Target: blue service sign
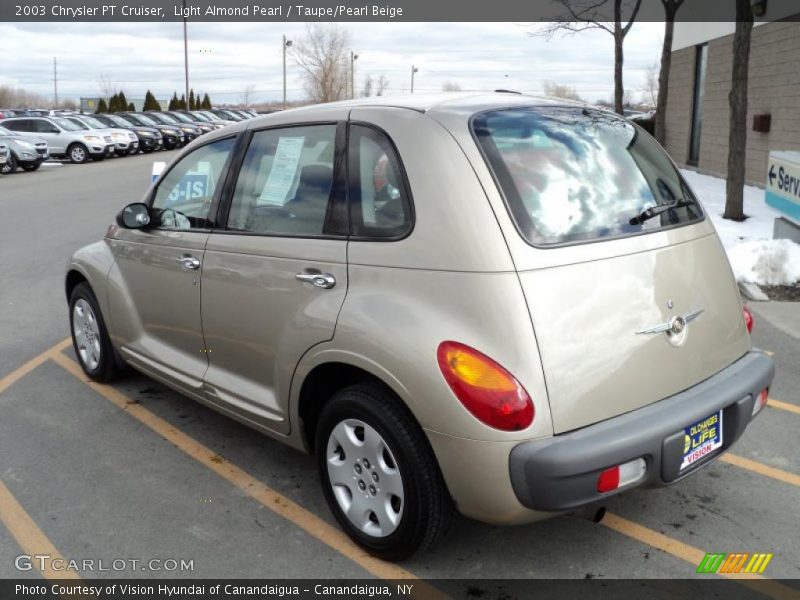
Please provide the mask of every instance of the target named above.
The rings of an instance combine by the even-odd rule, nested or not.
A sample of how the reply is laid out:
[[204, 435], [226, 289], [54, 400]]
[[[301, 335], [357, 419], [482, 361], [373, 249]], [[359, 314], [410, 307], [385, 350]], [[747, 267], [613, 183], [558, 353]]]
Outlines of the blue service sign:
[[774, 151], [769, 154], [768, 168], [765, 195], [766, 203], [779, 211], [786, 217], [800, 225], [800, 152], [790, 151]]

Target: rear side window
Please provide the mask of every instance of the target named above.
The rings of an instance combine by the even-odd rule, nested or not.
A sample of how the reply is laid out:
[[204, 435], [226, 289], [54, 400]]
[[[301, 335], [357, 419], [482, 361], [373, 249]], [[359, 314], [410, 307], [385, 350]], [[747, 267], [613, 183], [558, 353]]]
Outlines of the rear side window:
[[[691, 223], [702, 219], [702, 212], [696, 200], [667, 156], [653, 138], [618, 116], [604, 112], [572, 107], [545, 107], [502, 110], [478, 114], [472, 121], [473, 133], [497, 180], [518, 230], [529, 243], [539, 245], [574, 243], [633, 235]], [[642, 214], [648, 209], [649, 218]]]
[[382, 238], [397, 238], [406, 235], [410, 230], [412, 222], [410, 198], [403, 179], [400, 163], [392, 144], [384, 134], [372, 128], [353, 124], [350, 128], [350, 136], [348, 149], [349, 181], [349, 197], [351, 209], [352, 234], [357, 237]]
[[14, 131], [29, 132], [34, 131], [32, 121], [24, 119], [15, 120], [10, 120], [3, 125], [7, 128]]
[[336, 125], [314, 125], [261, 131], [254, 134], [242, 166], [235, 188], [227, 224], [229, 229], [268, 235], [295, 236], [319, 236], [325, 233], [334, 178]]

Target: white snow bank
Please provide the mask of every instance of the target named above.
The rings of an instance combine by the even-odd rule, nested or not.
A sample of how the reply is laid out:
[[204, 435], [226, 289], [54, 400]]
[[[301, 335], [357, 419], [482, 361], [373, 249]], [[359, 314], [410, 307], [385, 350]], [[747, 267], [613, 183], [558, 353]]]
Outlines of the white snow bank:
[[737, 281], [751, 282], [763, 285], [791, 285], [800, 281], [800, 245], [789, 240], [782, 239], [776, 240], [765, 240], [744, 242], [728, 249], [727, 253]]
[[702, 204], [707, 215], [712, 221], [723, 244], [737, 280], [764, 285], [790, 285], [800, 281], [800, 245], [788, 240], [772, 240], [774, 219], [782, 215], [764, 202], [764, 190], [751, 186], [744, 186], [744, 212], [749, 218], [740, 223], [722, 218], [725, 205], [725, 179], [701, 174], [687, 169], [681, 169], [682, 173]]

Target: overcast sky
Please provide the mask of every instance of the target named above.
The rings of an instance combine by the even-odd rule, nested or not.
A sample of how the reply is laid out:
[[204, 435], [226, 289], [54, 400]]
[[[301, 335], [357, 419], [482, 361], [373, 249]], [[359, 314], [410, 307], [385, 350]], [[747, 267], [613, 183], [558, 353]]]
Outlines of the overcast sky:
[[[411, 64], [418, 66], [414, 91], [440, 91], [444, 82], [455, 82], [464, 90], [487, 90], [503, 88], [540, 93], [545, 80], [573, 86], [585, 100], [610, 99], [613, 95], [613, 41], [610, 34], [597, 30], [549, 39], [527, 35], [536, 26], [511, 23], [394, 23], [340, 23], [351, 33], [353, 50], [360, 56], [356, 63], [356, 88], [360, 88], [367, 73], [387, 76], [391, 94], [408, 93]], [[60, 97], [98, 96], [98, 77], [104, 73], [131, 98], [142, 98], [149, 87], [160, 100], [183, 88], [183, 42], [181, 22], [162, 23], [50, 23], [20, 24], [0, 23], [0, 85], [11, 85], [51, 96], [53, 92], [53, 56], [58, 57], [58, 81]], [[251, 101], [279, 100], [282, 96], [281, 35], [298, 40], [306, 26], [296, 23], [189, 23], [190, 86], [210, 95], [216, 103], [238, 102], [246, 85], [256, 85]], [[646, 68], [659, 60], [664, 23], [635, 23], [625, 42], [625, 85], [637, 101], [643, 95]], [[303, 94], [298, 70], [288, 61], [288, 98], [302, 98]]]

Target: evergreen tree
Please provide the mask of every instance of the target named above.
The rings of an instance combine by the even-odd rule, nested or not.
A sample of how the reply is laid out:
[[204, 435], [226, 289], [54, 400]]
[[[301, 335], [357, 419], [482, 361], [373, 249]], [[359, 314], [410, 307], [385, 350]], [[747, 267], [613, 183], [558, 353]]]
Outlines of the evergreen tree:
[[96, 111], [96, 113], [100, 114], [109, 112], [109, 109], [105, 99], [101, 98], [99, 101]]
[[193, 89], [190, 89], [189, 96], [188, 105], [188, 109], [191, 110], [195, 110], [196, 108], [195, 101], [195, 97]]
[[144, 103], [143, 110], [146, 111], [154, 110], [155, 111], [160, 111], [161, 107], [157, 100], [150, 90], [147, 90]]
[[186, 99], [184, 94], [182, 94], [180, 99], [179, 101], [179, 105], [178, 109], [181, 110], [186, 110], [187, 106]]
[[129, 103], [127, 100], [123, 91], [120, 91], [118, 97], [118, 111], [124, 111], [128, 110]]
[[128, 107], [128, 111], [136, 111], [134, 103], [129, 103]]
[[208, 94], [204, 94], [203, 99], [201, 104], [201, 108], [205, 110], [208, 110], [212, 108], [212, 104]]
[[172, 111], [173, 110], [177, 110], [179, 107], [179, 100], [177, 96], [177, 92], [174, 92], [173, 96], [170, 101], [169, 104], [168, 110]]
[[119, 95], [116, 93], [110, 97], [108, 107], [108, 112], [110, 113], [119, 112]]

